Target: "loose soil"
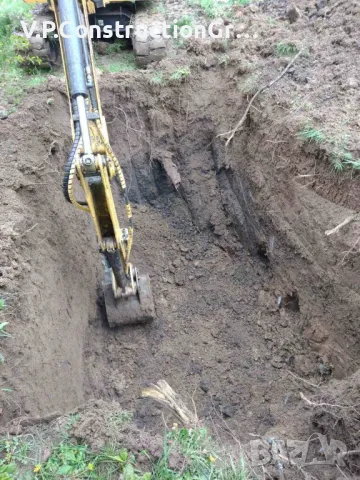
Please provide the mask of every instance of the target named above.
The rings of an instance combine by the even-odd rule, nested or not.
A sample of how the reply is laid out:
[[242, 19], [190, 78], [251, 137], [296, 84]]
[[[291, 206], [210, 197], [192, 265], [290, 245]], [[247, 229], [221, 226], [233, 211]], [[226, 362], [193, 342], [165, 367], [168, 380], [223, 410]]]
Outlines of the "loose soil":
[[[299, 395], [300, 390], [312, 401], [354, 406], [359, 402], [359, 257], [360, 219], [356, 213], [360, 191], [358, 175], [350, 172], [335, 173], [330, 162], [333, 154], [329, 146], [321, 147], [296, 138], [306, 119], [320, 126], [328, 135], [351, 134], [345, 147], [356, 159], [360, 149], [357, 108], [360, 88], [352, 81], [359, 63], [358, 27], [360, 8], [358, 2], [302, 2], [298, 2], [301, 17], [292, 25], [286, 19], [287, 3], [264, 2], [258, 9], [239, 9], [238, 19], [246, 25], [244, 36], [231, 42], [226, 52], [218, 41], [203, 44], [193, 41], [151, 70], [101, 76], [101, 92], [112, 144], [123, 166], [133, 204], [136, 229], [134, 261], [140, 271], [150, 273], [157, 315], [151, 325], [110, 330], [106, 323], [100, 290], [102, 267], [90, 218], [64, 202], [61, 190], [62, 169], [71, 142], [65, 86], [59, 78], [50, 77], [47, 84], [30, 93], [16, 113], [0, 123], [3, 164], [0, 195], [1, 293], [7, 304], [3, 317], [12, 336], [1, 342], [5, 361], [1, 368], [2, 385], [14, 392], [1, 391], [3, 424], [16, 417], [68, 411], [92, 398], [116, 402], [127, 410], [135, 410], [137, 426], [153, 433], [163, 430], [160, 408], [139, 398], [142, 386], [163, 378], [186, 399], [195, 403], [199, 416], [211, 422], [219, 436], [230, 432], [244, 444], [256, 436], [304, 439], [316, 431], [346, 442], [349, 449], [358, 447], [359, 416], [341, 408], [309, 406]], [[258, 87], [276, 77], [290, 60], [273, 54], [277, 41], [291, 42], [308, 50], [276, 85], [259, 97], [241, 130], [227, 149], [220, 134], [235, 125]], [[171, 73], [183, 65], [191, 65], [191, 76], [184, 81], [171, 80]], [[157, 69], [163, 72], [166, 82], [161, 88], [152, 82]], [[335, 234], [324, 234], [351, 216], [352, 220]], [[346, 467], [356, 472], [356, 465], [351, 461]], [[327, 478], [337, 478], [335, 469]]]

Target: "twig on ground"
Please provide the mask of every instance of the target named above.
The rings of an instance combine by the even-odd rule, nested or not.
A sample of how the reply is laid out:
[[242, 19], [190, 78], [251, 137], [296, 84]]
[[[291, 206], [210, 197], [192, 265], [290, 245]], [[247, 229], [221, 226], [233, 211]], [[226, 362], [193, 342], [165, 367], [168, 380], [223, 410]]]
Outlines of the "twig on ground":
[[260, 88], [254, 95], [250, 101], [243, 115], [235, 127], [227, 132], [220, 134], [218, 134], [216, 138], [221, 137], [227, 137], [226, 146], [231, 142], [235, 135], [240, 129], [245, 121], [252, 106], [257, 97], [264, 91], [270, 88], [277, 82], [286, 74], [289, 69], [301, 54], [303, 50], [300, 50], [292, 59], [278, 77], [268, 83]]
[[356, 216], [357, 215], [353, 215], [349, 216], [342, 222], [334, 228], [330, 230], [325, 231], [325, 235], [327, 235], [328, 236], [338, 232], [341, 228], [353, 221]]
[[302, 381], [303, 382], [311, 386], [312, 387], [316, 388], [320, 388], [321, 383], [320, 383], [317, 385], [312, 383], [307, 380], [302, 378], [299, 376], [288, 370], [287, 369], [287, 373], [288, 373], [295, 378]]
[[306, 397], [302, 392], [300, 392], [300, 396], [302, 400], [303, 400], [308, 404], [312, 406], [319, 407], [328, 407], [346, 409], [351, 409], [355, 407], [347, 405], [332, 404], [324, 402], [319, 403], [313, 402]]
[[28, 233], [29, 233], [35, 228], [38, 226], [38, 223], [36, 223], [31, 227], [27, 229], [27, 230], [20, 234], [20, 237], [22, 237]]
[[348, 256], [352, 253], [359, 242], [360, 241], [360, 237], [359, 236], [349, 251], [344, 252], [342, 253], [346, 253], [345, 254], [342, 259], [341, 261], [342, 265], [347, 257]]

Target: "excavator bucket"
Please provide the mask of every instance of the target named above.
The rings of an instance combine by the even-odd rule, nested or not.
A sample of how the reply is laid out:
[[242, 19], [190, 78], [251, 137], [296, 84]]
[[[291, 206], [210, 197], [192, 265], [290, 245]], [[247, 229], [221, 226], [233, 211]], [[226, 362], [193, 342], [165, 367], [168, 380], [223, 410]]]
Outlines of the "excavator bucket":
[[107, 318], [110, 327], [116, 327], [129, 325], [142, 324], [152, 321], [155, 317], [155, 310], [152, 292], [151, 290], [150, 279], [148, 275], [139, 275], [137, 283], [137, 294], [122, 298], [116, 299], [113, 292], [112, 283], [106, 280], [104, 281], [103, 286]]

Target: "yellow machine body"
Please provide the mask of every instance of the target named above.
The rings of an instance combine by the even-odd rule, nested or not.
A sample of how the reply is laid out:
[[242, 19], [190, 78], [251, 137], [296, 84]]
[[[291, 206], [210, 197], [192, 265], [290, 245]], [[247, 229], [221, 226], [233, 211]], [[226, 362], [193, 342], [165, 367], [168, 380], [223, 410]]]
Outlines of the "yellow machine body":
[[[138, 275], [136, 269], [129, 261], [133, 242], [133, 219], [124, 176], [118, 160], [110, 145], [106, 123], [102, 110], [94, 63], [92, 44], [90, 38], [78, 39], [70, 35], [70, 40], [59, 37], [62, 62], [64, 67], [71, 117], [71, 122], [74, 144], [66, 166], [63, 186], [65, 198], [75, 206], [91, 215], [98, 240], [99, 249], [103, 257], [105, 272], [103, 286], [107, 316], [110, 327], [151, 321], [155, 315], [149, 277]], [[57, 27], [66, 20], [69, 24], [69, 32], [74, 31], [75, 27], [82, 25], [89, 27], [89, 14], [93, 13], [94, 2], [87, 0], [49, 0], [49, 5], [54, 14]], [[120, 226], [116, 207], [122, 200], [128, 221], [126, 228]], [[115, 201], [112, 184], [116, 177], [121, 188], [121, 197]], [[76, 181], [80, 184], [84, 193], [85, 201], [76, 199], [74, 189]], [[28, 3], [45, 3], [45, 0], [24, 0]], [[106, 0], [102, 3], [110, 3], [114, 0]]]

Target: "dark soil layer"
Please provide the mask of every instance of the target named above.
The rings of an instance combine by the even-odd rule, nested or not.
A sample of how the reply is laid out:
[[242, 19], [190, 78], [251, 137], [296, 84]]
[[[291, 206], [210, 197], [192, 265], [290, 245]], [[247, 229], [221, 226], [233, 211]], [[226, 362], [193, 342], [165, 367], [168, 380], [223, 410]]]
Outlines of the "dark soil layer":
[[[196, 57], [188, 83], [169, 82], [160, 88], [151, 82], [154, 71], [104, 76], [100, 85], [112, 143], [124, 169], [134, 210], [136, 229], [134, 263], [151, 277], [158, 318], [150, 325], [112, 330], [106, 324], [100, 293], [101, 267], [90, 219], [63, 200], [61, 189], [62, 167], [71, 142], [64, 84], [51, 77], [46, 88], [29, 96], [21, 109], [1, 124], [1, 145], [3, 164], [0, 195], [1, 207], [1, 294], [9, 304], [4, 313], [12, 337], [2, 344], [6, 362], [1, 368], [2, 385], [13, 388], [13, 394], [3, 392], [3, 422], [19, 415], [67, 411], [90, 398], [116, 401], [127, 410], [135, 408], [138, 424], [154, 431], [162, 427], [159, 408], [138, 400], [142, 386], [163, 378], [179, 393], [195, 402], [200, 417], [213, 420], [218, 429], [230, 430], [243, 442], [250, 441], [252, 434], [304, 439], [315, 431], [330, 433], [356, 449], [358, 424], [356, 415], [343, 420], [344, 430], [332, 431], [334, 418], [305, 408], [298, 391], [320, 392], [311, 385], [320, 385], [321, 394], [348, 395], [350, 404], [358, 403], [358, 374], [349, 379], [357, 387], [350, 390], [346, 378], [359, 368], [359, 271], [358, 246], [360, 222], [356, 214], [360, 190], [357, 176], [332, 171], [327, 150], [298, 141], [299, 118], [283, 106], [290, 105], [290, 92], [299, 82], [291, 76], [283, 79], [256, 104], [243, 127], [226, 150], [223, 139], [216, 137], [236, 123], [248, 103], [241, 91], [249, 77], [236, 68], [242, 52], [235, 49], [225, 69], [218, 53], [208, 51]], [[273, 79], [283, 66], [279, 59], [269, 60], [266, 76]], [[324, 234], [354, 214], [352, 220], [335, 234]], [[166, 74], [176, 67], [169, 60], [162, 65]], [[309, 62], [302, 59], [303, 69], [311, 69]]]

